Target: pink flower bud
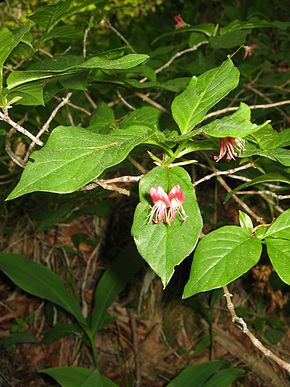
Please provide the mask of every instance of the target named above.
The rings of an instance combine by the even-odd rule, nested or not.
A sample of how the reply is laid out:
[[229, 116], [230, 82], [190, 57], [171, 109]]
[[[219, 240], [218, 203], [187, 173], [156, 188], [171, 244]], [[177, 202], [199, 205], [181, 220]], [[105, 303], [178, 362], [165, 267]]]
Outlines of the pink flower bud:
[[243, 58], [245, 61], [245, 59], [253, 54], [253, 50], [258, 47], [257, 46], [256, 44], [255, 44], [251, 44], [253, 45], [247, 46], [244, 47], [245, 51]]
[[180, 15], [176, 16], [175, 15], [175, 20], [176, 24], [175, 27], [176, 29], [183, 28], [187, 25], [186, 24]]

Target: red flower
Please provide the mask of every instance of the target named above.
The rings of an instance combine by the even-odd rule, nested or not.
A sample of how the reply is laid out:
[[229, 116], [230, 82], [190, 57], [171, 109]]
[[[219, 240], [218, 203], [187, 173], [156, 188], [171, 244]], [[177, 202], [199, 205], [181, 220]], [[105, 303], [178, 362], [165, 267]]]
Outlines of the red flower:
[[181, 189], [179, 185], [175, 185], [171, 190], [168, 195], [168, 197], [170, 201], [170, 206], [168, 212], [168, 218], [167, 223], [171, 223], [175, 218], [177, 213], [179, 215], [183, 222], [184, 221], [188, 218], [184, 210], [183, 205], [185, 198], [185, 196]]
[[236, 150], [240, 151], [241, 153], [244, 149], [244, 140], [240, 138], [227, 137], [225, 138], [220, 138], [219, 141], [220, 145], [220, 149], [219, 156], [214, 156], [214, 160], [217, 162], [220, 161], [225, 155], [227, 160], [235, 160], [235, 157], [237, 157]]
[[151, 211], [149, 215], [149, 222], [160, 223], [164, 221], [168, 224], [172, 223], [176, 217], [176, 214], [178, 214], [183, 222], [188, 218], [184, 210], [183, 205], [185, 198], [184, 194], [181, 189], [179, 185], [175, 185], [171, 190], [168, 195], [160, 186], [156, 188], [152, 187], [150, 188], [149, 193], [150, 196], [154, 205], [151, 207]]
[[176, 16], [175, 15], [175, 20], [176, 24], [175, 27], [176, 29], [183, 28], [187, 25], [186, 24], [180, 15]]
[[253, 45], [247, 46], [244, 47], [245, 51], [243, 58], [244, 59], [245, 59], [253, 54], [253, 50], [258, 47], [257, 46], [256, 44], [255, 44], [251, 44]]
[[151, 187], [149, 191], [149, 194], [154, 204], [151, 210], [151, 212], [149, 216], [149, 222], [159, 223], [163, 221], [165, 216], [165, 218], [167, 222], [167, 217], [166, 208], [170, 206], [170, 202], [167, 194], [163, 189], [163, 188], [159, 186], [160, 187], [156, 188]]

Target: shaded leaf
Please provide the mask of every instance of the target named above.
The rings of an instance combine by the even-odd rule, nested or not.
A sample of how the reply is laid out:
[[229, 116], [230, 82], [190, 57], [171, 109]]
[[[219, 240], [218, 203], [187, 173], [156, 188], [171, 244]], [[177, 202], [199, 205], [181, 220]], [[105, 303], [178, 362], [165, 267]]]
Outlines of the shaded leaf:
[[286, 240], [273, 238], [265, 238], [266, 243], [267, 247], [267, 251], [271, 262], [274, 268], [281, 279], [290, 286], [290, 240]]
[[22, 256], [11, 253], [0, 253], [0, 270], [4, 272], [16, 285], [25, 291], [39, 297], [50, 301], [60, 306], [72, 315], [82, 324], [86, 324], [85, 320], [81, 312], [80, 307], [77, 301], [68, 291], [64, 286], [59, 277], [55, 273], [45, 266], [41, 264], [33, 262]]

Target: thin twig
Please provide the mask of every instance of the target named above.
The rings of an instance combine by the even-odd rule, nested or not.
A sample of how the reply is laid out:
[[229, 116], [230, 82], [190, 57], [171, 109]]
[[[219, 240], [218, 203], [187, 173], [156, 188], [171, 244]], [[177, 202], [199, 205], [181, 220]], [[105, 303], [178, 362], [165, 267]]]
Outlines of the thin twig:
[[290, 364], [279, 357], [270, 350], [265, 347], [254, 335], [248, 328], [246, 322], [240, 317], [236, 314], [234, 305], [231, 299], [232, 296], [228, 290], [227, 286], [223, 286], [224, 294], [226, 299], [227, 307], [231, 315], [233, 323], [237, 323], [238, 328], [247, 336], [257, 349], [261, 352], [267, 357], [271, 359], [284, 369], [290, 374]]
[[[36, 136], [36, 139], [39, 141], [38, 139], [42, 136], [42, 134], [48, 130], [50, 124], [55, 117], [58, 112], [62, 107], [66, 105], [70, 98], [72, 94], [73, 93], [69, 92], [56, 107], [52, 112], [48, 119], [41, 128]], [[30, 145], [26, 154], [23, 161], [24, 161], [25, 164], [28, 160], [34, 148], [37, 143], [36, 141], [33, 141]]]
[[[69, 101], [67, 104], [67, 106], [69, 106], [74, 109], [81, 111], [85, 114], [89, 116], [91, 116], [91, 112], [90, 112], [86, 109], [77, 105], [74, 104]], [[61, 101], [63, 100], [59, 97], [55, 96], [54, 99], [56, 99], [57, 101]]]
[[132, 46], [126, 38], [111, 24], [109, 20], [107, 20], [106, 23], [109, 28], [110, 29], [123, 41], [130, 50], [131, 52], [136, 53], [135, 49]]
[[91, 98], [89, 94], [85, 91], [84, 94], [87, 99], [93, 108], [94, 109], [96, 109], [97, 106], [93, 99]]
[[[210, 43], [207, 41], [203, 41], [189, 48], [183, 50], [176, 53], [164, 64], [155, 70], [156, 75], [157, 74], [168, 68], [174, 61], [182, 56], [187, 53], [196, 51], [199, 47], [205, 44], [206, 44]], [[138, 82], [142, 83], [146, 82], [148, 79], [148, 77], [144, 77]]]
[[[285, 100], [287, 101], [282, 101], [274, 103], [265, 104], [259, 105], [252, 105], [248, 107], [252, 110], [257, 109], [263, 109], [272, 108], [285, 105], [290, 104], [290, 100]], [[237, 107], [228, 107], [208, 114], [204, 117], [202, 121], [204, 121], [212, 117], [218, 116], [228, 112], [235, 111], [239, 109], [239, 106], [235, 106]]]
[[103, 179], [96, 179], [91, 183], [80, 189], [83, 191], [91, 190], [94, 189], [99, 186], [105, 189], [116, 192], [123, 195], [130, 196], [131, 192], [129, 190], [122, 188], [118, 187], [113, 183], [121, 183], [138, 182], [143, 176], [144, 175], [141, 175], [137, 176], [123, 176], [115, 178], [105, 180]]
[[17, 131], [23, 134], [32, 140], [36, 144], [40, 146], [43, 146], [43, 142], [39, 140], [37, 136], [35, 136], [28, 131], [28, 130], [24, 128], [20, 125], [12, 120], [8, 115], [9, 114], [3, 114], [1, 111], [0, 114], [0, 120], [4, 121], [14, 128]]
[[153, 100], [147, 95], [143, 94], [144, 93], [135, 92], [135, 96], [136, 95], [143, 100], [150, 104], [154, 107], [161, 111], [162, 112], [169, 113], [168, 110], [158, 103]]
[[277, 194], [274, 192], [267, 190], [263, 190], [265, 191], [241, 191], [237, 192], [237, 194], [242, 195], [262, 195], [260, 196], [266, 195], [270, 195], [279, 200], [285, 200], [290, 199], [290, 195], [281, 195]]
[[118, 98], [122, 101], [125, 106], [126, 106], [131, 110], [136, 110], [136, 108], [127, 102], [124, 97], [123, 97], [119, 91], [120, 90], [116, 90], [116, 92], [118, 96]]
[[221, 175], [231, 175], [239, 171], [253, 167], [255, 167], [256, 166], [252, 163], [248, 163], [240, 167], [235, 168], [224, 171], [217, 170], [211, 174], [207, 175], [201, 179], [193, 183], [194, 188], [195, 187], [200, 184], [211, 179], [212, 178]]

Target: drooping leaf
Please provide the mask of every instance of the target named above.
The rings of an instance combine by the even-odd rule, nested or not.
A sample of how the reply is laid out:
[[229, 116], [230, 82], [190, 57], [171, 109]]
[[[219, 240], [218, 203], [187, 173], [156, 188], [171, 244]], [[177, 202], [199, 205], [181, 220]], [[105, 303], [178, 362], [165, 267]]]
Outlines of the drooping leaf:
[[241, 103], [239, 108], [236, 112], [229, 116], [221, 119], [217, 119], [206, 125], [202, 127], [203, 131], [207, 134], [213, 137], [222, 138], [228, 137], [243, 138], [261, 129], [269, 123], [267, 121], [261, 125], [258, 125], [251, 123], [251, 111], [247, 104]]
[[257, 238], [252, 236], [248, 230], [235, 226], [225, 226], [210, 233], [203, 238], [198, 245], [195, 251], [190, 273], [189, 279], [185, 287], [183, 297], [186, 298], [200, 292], [206, 291], [224, 286], [241, 276], [257, 263], [260, 257], [262, 248], [261, 241]]
[[222, 35], [227, 33], [241, 30], [246, 29], [260, 28], [267, 27], [271, 27], [271, 23], [266, 20], [256, 19], [258, 20], [249, 20], [243, 21], [239, 20], [235, 20], [224, 27], [220, 29], [220, 34]]
[[63, 387], [118, 387], [115, 383], [106, 378], [101, 376], [98, 370], [92, 370], [87, 368], [75, 367], [63, 367], [59, 368], [50, 368], [39, 371], [48, 375], [54, 379]]
[[41, 62], [34, 65], [34, 68], [22, 71], [15, 71], [10, 74], [7, 79], [7, 88], [11, 89], [24, 83], [31, 82], [37, 80], [43, 80], [59, 76], [73, 74], [78, 71], [95, 69], [112, 70], [123, 70], [132, 68], [139, 65], [149, 58], [149, 56], [144, 54], [129, 54], [117, 59], [108, 59], [101, 57], [93, 57], [82, 63], [78, 57], [73, 60], [67, 57], [61, 58], [59, 57], [55, 59], [47, 60], [45, 67]]
[[185, 91], [176, 97], [173, 102], [171, 107], [173, 116], [179, 127], [181, 134], [188, 132], [194, 128], [204, 117], [209, 110], [237, 86], [239, 79], [239, 72], [230, 59], [228, 59], [220, 66], [206, 72], [198, 77], [193, 77], [190, 82]]
[[121, 131], [115, 133], [111, 135], [104, 135], [93, 133], [91, 131], [77, 127], [65, 127], [61, 126], [53, 130], [44, 148], [33, 153], [31, 157], [34, 161], [30, 161], [27, 165], [18, 184], [6, 199], [10, 200], [27, 193], [38, 191], [42, 191], [62, 193], [69, 193], [77, 190], [100, 175], [106, 169], [123, 161], [128, 154], [133, 148], [149, 138], [152, 133], [147, 127], [137, 126], [135, 130]]
[[33, 106], [37, 106], [41, 105], [44, 106], [43, 92], [44, 84], [45, 83], [37, 82], [32, 82], [28, 84], [19, 85], [21, 86], [16, 87], [7, 93], [6, 97], [9, 104], [17, 97], [18, 101], [14, 103], [20, 105]]
[[20, 28], [15, 31], [12, 32], [5, 28], [0, 29], [0, 48], [1, 46], [0, 55], [0, 92], [2, 88], [2, 82], [3, 74], [2, 76], [3, 69], [3, 65], [10, 54], [15, 47], [19, 44], [21, 40], [24, 36], [30, 29], [31, 25], [29, 22], [26, 26]]
[[248, 35], [250, 34], [251, 30], [247, 29], [248, 30], [240, 30], [226, 33], [222, 35], [210, 37], [209, 42], [210, 40], [210, 45], [214, 48], [218, 49], [223, 48], [231, 48], [239, 46], [245, 43]]
[[81, 336], [81, 333], [79, 327], [73, 324], [66, 324], [58, 323], [55, 325], [45, 333], [45, 335], [41, 342], [45, 344], [50, 344], [59, 339], [68, 335], [72, 335]]
[[269, 228], [265, 234], [265, 238], [270, 237], [272, 238], [287, 239], [290, 241], [290, 208], [283, 213], [279, 215], [279, 216]]
[[220, 387], [218, 386], [228, 387], [232, 386], [232, 383], [239, 377], [245, 373], [245, 371], [241, 369], [237, 368], [226, 368], [228, 369], [223, 369], [219, 370], [205, 383], [203, 387]]
[[106, 309], [113, 303], [117, 296], [124, 288], [128, 282], [143, 266], [143, 262], [138, 255], [137, 251], [130, 246], [128, 248], [124, 249], [103, 275], [96, 288], [94, 299], [94, 306], [91, 319], [91, 331], [95, 333], [99, 329], [103, 326], [104, 320], [106, 317]]
[[281, 279], [290, 286], [290, 240], [284, 239], [272, 238], [270, 237], [265, 239], [267, 247], [267, 251], [271, 262], [274, 268]]
[[79, 305], [77, 301], [68, 291], [64, 286], [59, 277], [55, 273], [45, 266], [41, 264], [33, 262], [22, 256], [11, 253], [0, 253], [0, 270], [4, 272], [16, 285], [25, 291], [39, 297], [50, 301], [60, 306], [76, 318], [81, 324], [86, 324]]
[[[195, 194], [190, 177], [184, 169], [178, 167], [171, 169], [161, 167], [157, 167], [147, 173], [141, 181], [139, 190], [140, 196], [140, 202], [135, 211], [134, 219], [132, 229], [132, 233], [139, 252], [144, 259], [161, 279], [164, 287], [167, 285], [174, 272], [174, 267], [182, 262], [193, 250], [197, 242], [202, 226], [202, 222]], [[150, 187], [154, 187], [161, 186], [168, 193], [174, 185], [180, 185], [181, 189], [185, 195], [184, 209], [188, 217], [186, 221], [182, 222], [177, 218], [169, 225], [162, 223], [154, 224], [148, 222], [148, 215], [150, 211], [152, 203], [148, 195]]]
[[228, 365], [228, 362], [224, 360], [216, 360], [210, 362], [199, 364], [194, 365], [185, 369], [178, 374], [166, 387], [193, 387], [193, 381], [196, 386], [204, 386], [205, 382], [221, 368], [223, 368]]

